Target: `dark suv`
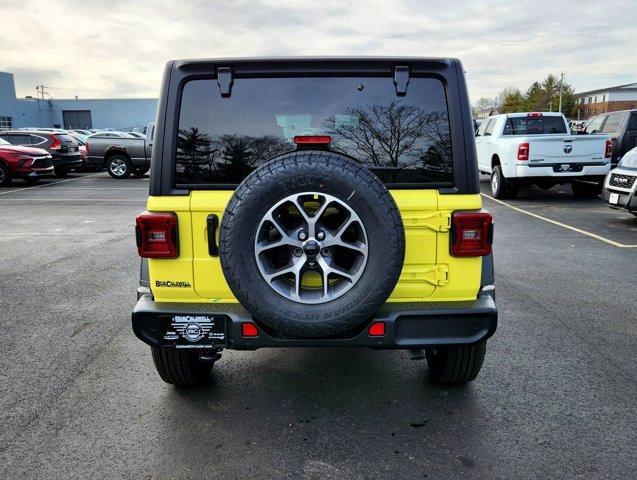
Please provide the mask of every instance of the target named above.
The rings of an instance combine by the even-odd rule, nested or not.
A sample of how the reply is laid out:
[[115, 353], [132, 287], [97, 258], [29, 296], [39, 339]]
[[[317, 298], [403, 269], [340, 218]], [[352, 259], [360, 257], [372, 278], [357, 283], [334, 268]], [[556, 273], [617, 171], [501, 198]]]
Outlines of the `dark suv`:
[[161, 379], [179, 386], [205, 382], [222, 349], [252, 350], [264, 347], [359, 347], [410, 350], [412, 359], [427, 359], [431, 376], [441, 382], [462, 383], [475, 379], [482, 366], [487, 340], [495, 332], [497, 320], [491, 251], [492, 216], [482, 208], [470, 105], [461, 63], [455, 59], [398, 58], [232, 59], [169, 62], [166, 69], [160, 99], [152, 156], [148, 209], [137, 217], [137, 242], [142, 261], [141, 285], [132, 318], [134, 334], [149, 345]]
[[616, 167], [619, 161], [626, 153], [637, 146], [637, 109], [609, 112], [601, 114], [590, 119], [585, 126], [582, 134], [606, 134], [611, 137], [612, 145], [612, 155], [611, 164], [612, 168]]
[[63, 176], [72, 170], [78, 169], [82, 167], [82, 158], [79, 149], [79, 144], [74, 138], [67, 134], [63, 133], [55, 133], [44, 131], [4, 131], [0, 133], [0, 138], [5, 140], [14, 145], [39, 148], [46, 150], [50, 153], [53, 159], [54, 173], [58, 176]]

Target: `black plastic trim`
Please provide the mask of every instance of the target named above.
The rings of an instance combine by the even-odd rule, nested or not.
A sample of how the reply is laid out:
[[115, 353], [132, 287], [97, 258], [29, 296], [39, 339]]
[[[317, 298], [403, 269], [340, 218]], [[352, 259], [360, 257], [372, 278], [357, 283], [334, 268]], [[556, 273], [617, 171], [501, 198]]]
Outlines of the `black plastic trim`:
[[[149, 345], [159, 347], [168, 347], [162, 343], [160, 315], [209, 315], [226, 321], [228, 335], [222, 348], [250, 350], [265, 347], [367, 347], [379, 349], [408, 349], [447, 345], [470, 345], [491, 337], [497, 328], [497, 311], [493, 295], [484, 291], [475, 301], [457, 302], [386, 303], [357, 335], [338, 338], [313, 339], [291, 338], [270, 335], [265, 328], [259, 328], [259, 337], [246, 338], [241, 335], [241, 323], [248, 322], [260, 323], [238, 304], [220, 304], [200, 303], [190, 304], [154, 302], [150, 294], [141, 294], [132, 314], [132, 325], [136, 336]], [[367, 332], [367, 325], [380, 321], [385, 322], [385, 335], [381, 337], [370, 337]]]

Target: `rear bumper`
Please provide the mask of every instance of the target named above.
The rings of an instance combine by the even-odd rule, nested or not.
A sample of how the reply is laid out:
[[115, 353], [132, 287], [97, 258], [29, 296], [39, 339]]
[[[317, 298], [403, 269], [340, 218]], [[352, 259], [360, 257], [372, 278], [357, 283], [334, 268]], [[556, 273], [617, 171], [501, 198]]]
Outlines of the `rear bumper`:
[[[606, 162], [600, 162], [600, 164], [579, 164], [575, 162], [570, 162], [566, 159], [563, 163], [557, 162], [549, 164], [545, 164], [539, 165], [535, 164], [523, 165], [517, 164], [515, 168], [517, 178], [527, 178], [544, 177], [559, 178], [563, 177], [567, 178], [574, 177], [595, 176], [603, 178], [610, 170], [610, 163]], [[567, 164], [572, 165], [573, 171], [560, 171], [560, 165]]]
[[[492, 290], [482, 292], [475, 301], [465, 302], [386, 303], [373, 319], [356, 330], [335, 338], [307, 339], [283, 337], [263, 326], [238, 304], [190, 304], [154, 302], [148, 290], [141, 287], [138, 295], [139, 299], [132, 313], [133, 331], [139, 339], [154, 347], [176, 348], [222, 348], [248, 350], [266, 347], [366, 347], [380, 349], [409, 349], [447, 345], [469, 345], [487, 339], [495, 332], [497, 325], [497, 311]], [[177, 342], [163, 339], [162, 325], [176, 315], [183, 317], [190, 316], [214, 322], [218, 332], [223, 331], [223, 338], [219, 335], [213, 340], [206, 339], [193, 345], [181, 337]], [[241, 331], [243, 322], [257, 323], [259, 333], [258, 337], [243, 337]], [[386, 333], [382, 336], [369, 336], [367, 327], [373, 322], [384, 322]]]
[[54, 167], [57, 168], [78, 168], [82, 166], [83, 163], [82, 158], [79, 154], [77, 155], [61, 156], [53, 157]]

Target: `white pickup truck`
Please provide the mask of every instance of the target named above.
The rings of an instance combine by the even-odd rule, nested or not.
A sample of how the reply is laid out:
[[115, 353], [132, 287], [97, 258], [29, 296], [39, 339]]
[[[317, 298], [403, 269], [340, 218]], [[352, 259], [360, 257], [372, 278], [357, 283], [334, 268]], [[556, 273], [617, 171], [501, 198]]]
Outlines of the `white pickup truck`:
[[609, 170], [612, 153], [612, 145], [609, 135], [571, 135], [567, 122], [563, 114], [554, 112], [531, 112], [494, 115], [483, 121], [476, 133], [476, 143], [479, 172], [491, 175], [491, 192], [495, 198], [511, 198], [516, 196], [520, 186], [533, 184], [546, 189], [558, 184], [571, 183], [573, 192], [576, 197], [592, 197], [600, 194], [604, 179]]

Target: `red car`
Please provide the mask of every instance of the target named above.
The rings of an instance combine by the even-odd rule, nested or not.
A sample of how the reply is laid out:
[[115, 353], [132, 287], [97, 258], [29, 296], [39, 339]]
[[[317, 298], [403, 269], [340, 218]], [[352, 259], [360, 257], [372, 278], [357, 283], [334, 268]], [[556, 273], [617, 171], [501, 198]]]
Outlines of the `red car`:
[[21, 178], [29, 182], [36, 182], [40, 177], [51, 175], [54, 173], [52, 156], [45, 150], [38, 148], [15, 146], [4, 140], [0, 139], [0, 187], [9, 186], [13, 178]]

